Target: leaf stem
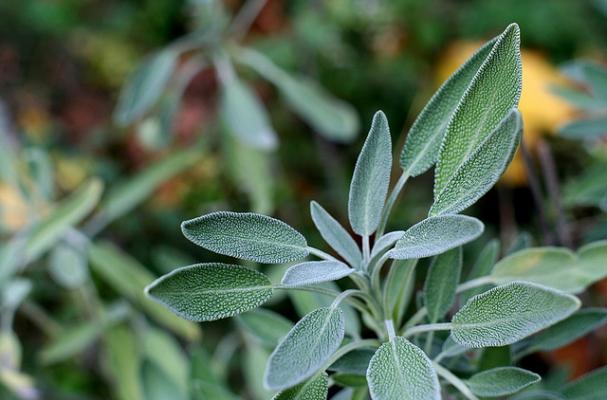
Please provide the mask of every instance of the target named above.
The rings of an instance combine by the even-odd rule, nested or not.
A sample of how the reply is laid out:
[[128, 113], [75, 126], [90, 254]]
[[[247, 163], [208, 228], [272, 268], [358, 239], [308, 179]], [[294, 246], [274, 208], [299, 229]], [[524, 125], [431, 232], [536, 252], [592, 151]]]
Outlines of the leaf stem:
[[473, 279], [457, 286], [456, 291], [458, 294], [468, 290], [474, 288], [485, 285], [494, 283], [492, 279], [488, 276], [484, 276], [479, 278]]
[[433, 361], [433, 366], [437, 373], [448, 382], [457, 389], [469, 400], [479, 400], [471, 391], [463, 381], [448, 370], [443, 367], [439, 364]]
[[394, 339], [396, 336], [394, 325], [392, 320], [390, 318], [389, 320], [385, 320], [385, 324], [388, 336], [388, 338], [390, 341]]
[[367, 235], [363, 235], [362, 238], [363, 261], [364, 266], [365, 266], [364, 270], [368, 270], [368, 264], [370, 256], [370, 247], [369, 236]]
[[329, 261], [343, 262], [325, 252], [319, 249], [312, 247], [309, 246], [305, 249], [307, 249], [309, 253], [314, 255], [320, 258]]
[[426, 332], [430, 332], [440, 330], [451, 330], [453, 325], [450, 323], [434, 323], [432, 324], [427, 324], [415, 326], [405, 331], [403, 337], [408, 337], [419, 333]]
[[377, 339], [365, 339], [363, 340], [355, 341], [347, 344], [338, 349], [327, 361], [321, 369], [322, 371], [328, 368], [336, 361], [344, 355], [353, 350], [361, 348], [370, 347], [379, 347], [380, 343]]
[[240, 39], [247, 33], [257, 17], [265, 5], [268, 0], [249, 0], [243, 5], [238, 13], [233, 20], [230, 27], [230, 31], [236, 39]]
[[430, 357], [431, 356], [432, 346], [434, 338], [434, 331], [430, 331], [426, 337], [424, 349], [425, 353]]
[[385, 230], [388, 218], [395, 203], [398, 197], [409, 177], [407, 173], [403, 172], [399, 178], [397, 182], [393, 188], [391, 193], [387, 200], [382, 212], [380, 223], [376, 233], [376, 237], [381, 237]]
[[402, 333], [406, 331], [416, 325], [424, 319], [427, 315], [427, 309], [426, 307], [422, 307], [409, 319], [402, 329], [401, 332]]

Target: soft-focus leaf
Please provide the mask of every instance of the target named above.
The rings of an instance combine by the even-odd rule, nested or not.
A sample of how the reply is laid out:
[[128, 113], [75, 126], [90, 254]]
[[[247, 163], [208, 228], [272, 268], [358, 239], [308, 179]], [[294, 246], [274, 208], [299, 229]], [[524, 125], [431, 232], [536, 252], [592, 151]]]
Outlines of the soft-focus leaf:
[[384, 296], [383, 300], [385, 309], [394, 322], [395, 326], [399, 327], [411, 299], [415, 282], [415, 269], [418, 259], [409, 259], [407, 260], [394, 260], [386, 277], [383, 292]]
[[477, 364], [477, 371], [483, 371], [500, 367], [506, 367], [512, 365], [512, 353], [511, 346], [507, 345], [507, 346], [492, 347], [484, 348], [480, 357]]
[[253, 398], [261, 400], [266, 400], [272, 397], [275, 392], [266, 388], [263, 383], [263, 379], [265, 367], [269, 358], [271, 349], [267, 349], [254, 343], [247, 343], [246, 345], [244, 357], [244, 364], [242, 367], [244, 376], [248, 389], [251, 393]]
[[32, 289], [33, 285], [30, 280], [22, 278], [13, 278], [2, 286], [0, 291], [1, 299], [0, 305], [3, 313], [13, 313], [29, 295]]
[[595, 98], [602, 100], [607, 101], [607, 68], [595, 62], [588, 60], [577, 60], [567, 64], [562, 68], [563, 72], [571, 78], [580, 82], [587, 86], [587, 87]]
[[267, 301], [272, 295], [272, 284], [266, 276], [256, 271], [241, 266], [217, 263], [205, 263], [179, 268], [168, 274], [161, 277], [152, 283], [145, 289], [147, 294], [156, 301], [164, 305], [183, 318], [194, 321], [210, 321], [230, 317], [255, 308]]
[[431, 323], [437, 322], [440, 319], [449, 311], [455, 299], [456, 288], [459, 282], [463, 261], [462, 248], [458, 247], [442, 254], [437, 256], [433, 261], [430, 267], [425, 281], [424, 290], [424, 300], [428, 313], [428, 317]]
[[599, 206], [607, 195], [607, 162], [601, 161], [595, 161], [590, 167], [586, 169], [582, 175], [577, 176], [567, 182], [563, 190], [563, 202], [566, 207], [573, 207], [580, 206], [584, 207], [591, 206]]
[[370, 131], [357, 160], [350, 187], [348, 207], [348, 213], [351, 225], [354, 231], [360, 235], [367, 236], [373, 233], [379, 224], [390, 181], [390, 175], [392, 159], [391, 140], [388, 122], [384, 113], [379, 110], [374, 116]]
[[398, 259], [423, 258], [439, 254], [469, 242], [477, 238], [483, 232], [484, 226], [478, 219], [471, 217], [460, 215], [447, 215], [443, 216], [430, 217], [420, 222], [408, 229], [398, 241], [393, 249], [388, 252], [389, 258]]
[[559, 132], [560, 135], [567, 138], [572, 139], [594, 140], [599, 139], [603, 136], [607, 135], [607, 116], [597, 116], [595, 117], [590, 117], [576, 120], [560, 127]]
[[211, 213], [182, 223], [182, 231], [185, 237], [197, 245], [220, 254], [263, 263], [278, 264], [297, 260], [306, 257], [308, 253], [306, 240], [301, 234], [283, 222], [273, 218], [259, 214], [228, 212]]
[[231, 393], [223, 382], [219, 378], [216, 373], [212, 368], [213, 363], [211, 358], [203, 348], [197, 348], [192, 354], [191, 358], [190, 379], [190, 391], [192, 400], [210, 400], [208, 399], [235, 400], [240, 398]]
[[339, 347], [344, 336], [344, 319], [342, 311], [338, 308], [320, 308], [302, 318], [276, 348], [270, 357], [266, 369], [264, 382], [267, 387], [276, 390], [285, 389], [302, 382], [316, 373], [319, 369]]
[[466, 383], [475, 395], [485, 397], [496, 397], [507, 396], [518, 392], [535, 383], [539, 382], [541, 378], [538, 374], [522, 369], [514, 367], [502, 367], [481, 372], [472, 376]]
[[258, 341], [265, 346], [272, 348], [276, 346], [283, 337], [292, 329], [293, 325], [290, 321], [281, 315], [272, 311], [260, 308], [242, 314], [237, 317], [238, 322], [242, 326], [243, 330], [251, 335]]
[[328, 375], [324, 372], [310, 380], [278, 394], [271, 399], [273, 400], [326, 400], [328, 393]]
[[[467, 277], [468, 281], [485, 276], [490, 274], [499, 256], [500, 243], [496, 238], [487, 243], [478, 256]], [[481, 293], [486, 290], [486, 285], [485, 287], [473, 288], [463, 292], [460, 296], [462, 304], [464, 303], [471, 297]]]
[[281, 284], [290, 287], [296, 287], [316, 284], [322, 282], [338, 280], [354, 272], [354, 270], [341, 262], [335, 261], [311, 261], [297, 264], [289, 268], [284, 275]]
[[440, 388], [437, 376], [432, 364], [423, 351], [402, 337], [397, 337], [382, 345], [371, 359], [367, 373], [367, 379], [372, 400], [391, 400], [395, 399], [406, 400], [440, 400]]
[[79, 287], [87, 281], [89, 274], [86, 254], [72, 246], [65, 244], [58, 244], [52, 251], [50, 255], [49, 272], [52, 278], [61, 286], [68, 289], [74, 289]]
[[104, 335], [104, 339], [107, 368], [115, 387], [115, 393], [118, 400], [145, 400], [141, 381], [140, 377], [141, 357], [137, 344], [137, 339], [131, 330], [124, 326], [119, 326], [107, 331]]
[[341, 357], [330, 366], [328, 370], [336, 372], [346, 373], [356, 375], [365, 376], [371, 359], [375, 353], [376, 349], [366, 349], [357, 349], [350, 351]]
[[567, 400], [599, 400], [603, 399], [605, 394], [607, 391], [607, 366], [593, 371], [570, 383], [563, 388], [562, 393]]
[[472, 298], [456, 313], [452, 320], [452, 336], [456, 343], [475, 348], [506, 345], [511, 344], [552, 325], [568, 317], [580, 307], [580, 302], [576, 297], [545, 287], [531, 283], [513, 282], [490, 290]]
[[186, 396], [177, 384], [156, 364], [148, 362], [144, 362], [141, 369], [141, 381], [145, 400], [163, 400], [167, 399], [178, 400], [187, 400]]
[[143, 345], [145, 356], [165, 377], [164, 379], [171, 382], [172, 389], [179, 398], [185, 398], [188, 392], [189, 370], [189, 361], [186, 355], [175, 338], [169, 334], [159, 329], [149, 328], [144, 332], [143, 339]]

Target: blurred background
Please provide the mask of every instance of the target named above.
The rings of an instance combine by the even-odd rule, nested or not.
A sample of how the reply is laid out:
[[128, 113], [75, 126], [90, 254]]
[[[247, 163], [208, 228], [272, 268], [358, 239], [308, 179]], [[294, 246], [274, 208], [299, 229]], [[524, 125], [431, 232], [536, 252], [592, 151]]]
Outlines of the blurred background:
[[[318, 247], [323, 245], [309, 218], [309, 202], [315, 198], [341, 222], [347, 221], [347, 194], [353, 166], [374, 112], [381, 108], [389, 118], [396, 158], [413, 120], [437, 88], [478, 47], [514, 21], [521, 25], [524, 81], [521, 102], [525, 144], [498, 185], [469, 211], [488, 225], [482, 240], [466, 249], [471, 261], [488, 239], [500, 239], [502, 254], [531, 245], [559, 245], [575, 248], [590, 241], [607, 238], [607, 71], [607, 1], [603, 0], [307, 0], [215, 0], [5, 0], [0, 3], [0, 296], [1, 303], [0, 390], [1, 399], [264, 399], [270, 396], [261, 385], [261, 372], [272, 346], [236, 329], [241, 324], [255, 324], [254, 318], [191, 325], [145, 299], [142, 290], [156, 276], [190, 263], [221, 259], [190, 244], [180, 233], [179, 222], [217, 209], [252, 210], [273, 215], [293, 225]], [[607, 331], [600, 331], [556, 352], [530, 356], [522, 361], [528, 368], [565, 380], [607, 363]], [[392, 216], [391, 229], [402, 229], [424, 217], [432, 198], [432, 172], [412, 181]], [[288, 328], [291, 318], [324, 300], [308, 295], [275, 297], [271, 306]], [[586, 297], [588, 304], [607, 306], [607, 283], [598, 283]], [[279, 281], [282, 266], [265, 269]]]

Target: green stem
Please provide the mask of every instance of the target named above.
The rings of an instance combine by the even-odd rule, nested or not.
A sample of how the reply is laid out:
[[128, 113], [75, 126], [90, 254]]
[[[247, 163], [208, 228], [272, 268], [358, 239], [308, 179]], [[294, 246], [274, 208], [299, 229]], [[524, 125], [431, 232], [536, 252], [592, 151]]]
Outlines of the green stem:
[[453, 325], [450, 323], [435, 323], [433, 324], [427, 324], [415, 326], [409, 329], [405, 332], [403, 336], [406, 337], [412, 336], [419, 333], [426, 332], [430, 332], [440, 330], [451, 330]]
[[322, 259], [329, 261], [341, 262], [341, 261], [327, 253], [319, 249], [312, 247], [308, 246], [307, 249], [309, 253], [314, 255]]
[[380, 273], [383, 266], [389, 258], [387, 253], [383, 255], [373, 267], [371, 271], [371, 286], [373, 291], [379, 295], [381, 292], [381, 288]]
[[364, 266], [365, 266], [364, 270], [368, 270], [368, 264], [370, 256], [370, 247], [369, 236], [367, 235], [363, 235], [362, 238], [363, 261]]
[[456, 289], [456, 293], [461, 293], [467, 290], [485, 285], [494, 283], [490, 277], [486, 276], [482, 277], [471, 280], [459, 285]]
[[394, 325], [392, 320], [390, 318], [389, 320], [385, 320], [385, 324], [388, 336], [388, 338], [390, 341], [394, 339], [396, 336]]
[[381, 218], [379, 226], [375, 236], [379, 238], [382, 236], [385, 230], [388, 218], [395, 203], [398, 197], [409, 177], [409, 175], [403, 172], [399, 178], [386, 202], [386, 203], [383, 209]]
[[427, 315], [427, 309], [426, 307], [422, 307], [410, 318], [404, 326], [401, 331], [401, 334], [416, 325], [424, 319]]
[[434, 368], [438, 374], [440, 376], [461, 392], [468, 400], [479, 400], [471, 391], [463, 381], [448, 370], [443, 367], [438, 363], [434, 362], [433, 364]]
[[430, 357], [431, 356], [432, 346], [434, 338], [434, 331], [430, 331], [426, 337], [426, 339], [424, 349], [425, 353]]

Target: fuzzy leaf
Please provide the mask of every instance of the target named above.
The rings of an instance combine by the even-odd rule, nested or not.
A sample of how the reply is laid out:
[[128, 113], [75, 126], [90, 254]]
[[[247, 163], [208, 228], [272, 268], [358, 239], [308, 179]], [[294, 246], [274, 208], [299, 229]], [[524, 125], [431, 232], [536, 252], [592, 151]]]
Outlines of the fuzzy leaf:
[[484, 225], [477, 219], [472, 217], [460, 215], [446, 215], [444, 216], [430, 217], [409, 228], [388, 254], [392, 259], [400, 259], [423, 258], [439, 254], [469, 242], [480, 236], [484, 229]]
[[256, 271], [241, 266], [217, 263], [205, 263], [179, 268], [161, 277], [148, 286], [145, 290], [147, 295], [183, 318], [194, 321], [210, 321], [229, 317], [256, 308], [268, 300], [272, 294], [272, 284], [266, 276]]
[[510, 162], [519, 143], [522, 131], [522, 121], [518, 110], [512, 110], [487, 137], [472, 154], [467, 157], [451, 175], [451, 178], [441, 191], [435, 194], [434, 202], [430, 210], [429, 215], [454, 214], [460, 212], [476, 202], [481, 197], [496, 183]]
[[518, 104], [522, 85], [520, 50], [520, 34], [518, 25], [512, 23], [497, 39], [491, 52], [479, 70], [454, 113], [446, 132], [441, 146], [435, 173], [434, 193], [436, 198], [442, 192], [460, 168], [486, 139], [490, 133], [494, 131], [502, 119]]
[[362, 256], [359, 247], [351, 236], [321, 205], [314, 201], [310, 202], [310, 208], [312, 219], [316, 227], [325, 241], [342, 257], [354, 268], [359, 268], [362, 261]]
[[221, 212], [216, 212], [183, 222], [181, 226], [184, 236], [197, 245], [220, 254], [257, 262], [274, 264], [290, 262], [306, 257], [308, 253], [306, 240], [301, 234], [283, 222], [273, 218], [259, 214], [251, 213]]
[[404, 315], [411, 299], [413, 293], [415, 281], [415, 269], [418, 259], [410, 259], [408, 260], [395, 260], [393, 261], [385, 281], [383, 293], [384, 295], [383, 300], [384, 308], [389, 316], [393, 319], [395, 326], [400, 326]]
[[462, 255], [462, 248], [458, 247], [442, 254], [436, 257], [430, 267], [425, 281], [424, 292], [424, 302], [428, 311], [428, 316], [431, 323], [437, 322], [440, 319], [449, 311], [455, 299], [456, 288], [459, 283], [463, 260]]
[[469, 300], [455, 315], [452, 320], [452, 336], [457, 343], [474, 348], [500, 346], [511, 344], [552, 325], [568, 317], [580, 307], [580, 301], [574, 296], [559, 292], [552, 289], [531, 283], [515, 282], [494, 288]]
[[465, 92], [471, 84], [479, 69], [490, 53], [496, 41], [494, 38], [483, 46], [473, 55], [443, 84], [426, 105], [410, 129], [400, 157], [400, 164], [406, 174], [413, 176], [417, 176], [428, 170], [436, 161], [445, 132], [450, 121]]
[[485, 397], [498, 397], [510, 395], [518, 392], [523, 389], [540, 381], [541, 377], [537, 374], [520, 368], [512, 367], [500, 367], [478, 373], [472, 376], [466, 383], [475, 395]]
[[300, 383], [314, 375], [339, 347], [344, 337], [344, 319], [342, 311], [338, 308], [319, 308], [302, 318], [276, 348], [270, 357], [265, 372], [264, 383], [269, 389], [280, 390], [285, 389]]
[[567, 400], [602, 400], [607, 392], [607, 367], [602, 367], [591, 372], [566, 385], [561, 392]]
[[314, 261], [297, 264], [289, 268], [285, 273], [280, 284], [290, 287], [296, 287], [316, 284], [322, 282], [338, 280], [354, 272], [354, 270], [341, 262], [331, 261]]
[[390, 232], [383, 235], [375, 241], [371, 254], [370, 259], [372, 260], [378, 258], [382, 255], [392, 246], [404, 235], [405, 231], [393, 231], [395, 232]]
[[360, 235], [367, 236], [373, 233], [379, 225], [383, 206], [386, 198], [389, 184], [392, 159], [391, 140], [388, 122], [384, 113], [379, 110], [374, 116], [370, 131], [357, 160], [350, 187], [348, 207], [348, 213], [351, 225], [354, 231]]
[[405, 400], [440, 400], [440, 388], [437, 376], [432, 364], [423, 351], [402, 337], [397, 337], [388, 342], [384, 343], [376, 352], [370, 362], [367, 374], [370, 393], [373, 400], [390, 400], [394, 399]]
[[269, 310], [260, 308], [260, 309], [250, 311], [242, 314], [237, 317], [239, 323], [246, 332], [250, 334], [258, 341], [262, 344], [268, 347], [275, 347], [282, 338], [292, 329], [293, 325], [290, 321], [281, 315]]
[[286, 390], [273, 397], [272, 400], [326, 400], [328, 395], [328, 390], [329, 386], [327, 374], [323, 372], [317, 376], [308, 381]]

